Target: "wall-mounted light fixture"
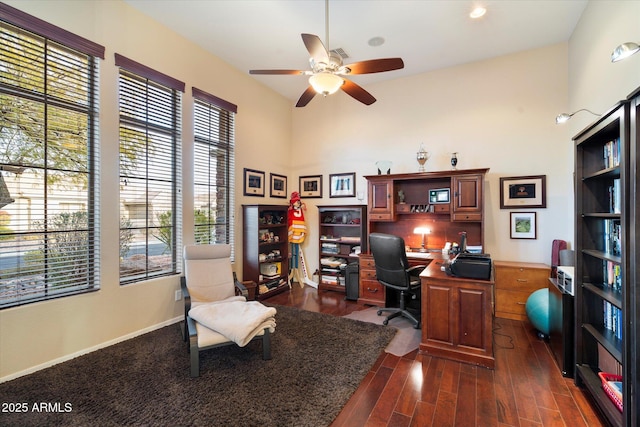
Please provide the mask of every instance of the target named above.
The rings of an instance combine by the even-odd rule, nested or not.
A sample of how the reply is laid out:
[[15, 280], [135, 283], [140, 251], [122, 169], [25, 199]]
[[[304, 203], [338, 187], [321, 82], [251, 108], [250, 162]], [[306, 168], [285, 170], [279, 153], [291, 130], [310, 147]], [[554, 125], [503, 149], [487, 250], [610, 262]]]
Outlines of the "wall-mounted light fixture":
[[414, 234], [421, 234], [422, 236], [422, 240], [421, 247], [419, 251], [422, 252], [427, 252], [426, 243], [426, 235], [430, 233], [430, 229], [426, 227], [417, 227], [413, 229]]
[[556, 124], [559, 124], [564, 123], [569, 120], [572, 116], [579, 112], [584, 111], [585, 111], [596, 116], [600, 116], [600, 115], [591, 111], [587, 109], [581, 109], [569, 114], [567, 113], [563, 113], [559, 114], [556, 118]]
[[617, 62], [621, 60], [625, 59], [634, 54], [640, 51], [640, 47], [637, 43], [631, 42], [627, 42], [620, 45], [615, 48], [611, 55], [611, 62]]

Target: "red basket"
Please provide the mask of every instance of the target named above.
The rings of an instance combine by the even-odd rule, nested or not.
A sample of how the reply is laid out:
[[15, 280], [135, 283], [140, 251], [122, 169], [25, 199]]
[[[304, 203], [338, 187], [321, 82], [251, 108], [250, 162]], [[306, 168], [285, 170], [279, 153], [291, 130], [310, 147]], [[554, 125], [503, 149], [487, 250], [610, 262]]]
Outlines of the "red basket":
[[610, 399], [621, 412], [623, 411], [622, 394], [617, 390], [610, 385], [608, 381], [622, 381], [623, 376], [602, 372], [597, 373], [601, 379], [603, 388], [605, 392]]

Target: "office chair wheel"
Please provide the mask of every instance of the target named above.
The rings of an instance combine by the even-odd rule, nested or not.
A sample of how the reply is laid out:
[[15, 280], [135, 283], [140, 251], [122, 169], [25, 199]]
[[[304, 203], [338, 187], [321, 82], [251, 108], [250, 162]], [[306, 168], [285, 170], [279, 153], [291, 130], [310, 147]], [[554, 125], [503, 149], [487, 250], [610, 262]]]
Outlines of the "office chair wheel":
[[383, 311], [384, 310], [378, 310], [377, 314], [378, 316], [382, 315]]
[[384, 326], [388, 325], [388, 319], [386, 319], [383, 321], [383, 325], [386, 325]]

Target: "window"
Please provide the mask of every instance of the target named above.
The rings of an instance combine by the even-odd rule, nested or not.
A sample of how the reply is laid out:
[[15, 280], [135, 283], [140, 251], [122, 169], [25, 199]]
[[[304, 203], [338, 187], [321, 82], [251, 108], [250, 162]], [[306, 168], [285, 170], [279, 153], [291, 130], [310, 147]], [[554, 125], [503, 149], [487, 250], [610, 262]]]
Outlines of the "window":
[[178, 260], [181, 232], [181, 199], [180, 195], [181, 181], [180, 133], [181, 93], [184, 89], [184, 84], [135, 62], [116, 54], [116, 65], [120, 67], [119, 90], [120, 204], [120, 283], [125, 284], [179, 272], [181, 266]]
[[99, 214], [96, 188], [98, 184], [98, 146], [97, 127], [98, 105], [98, 59], [104, 58], [104, 48], [36, 18], [0, 3], [0, 308], [4, 308], [98, 289], [99, 265]]
[[194, 208], [195, 242], [199, 244], [226, 243], [232, 244], [234, 235], [232, 215], [234, 211], [234, 120], [237, 110], [236, 106], [193, 87], [194, 105]]

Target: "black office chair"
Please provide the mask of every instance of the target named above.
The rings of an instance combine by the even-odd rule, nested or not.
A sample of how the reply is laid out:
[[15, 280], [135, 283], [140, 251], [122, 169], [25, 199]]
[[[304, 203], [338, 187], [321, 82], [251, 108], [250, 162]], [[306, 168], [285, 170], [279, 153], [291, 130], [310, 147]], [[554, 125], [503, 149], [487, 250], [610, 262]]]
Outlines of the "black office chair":
[[406, 298], [417, 299], [420, 294], [420, 282], [419, 275], [425, 267], [424, 265], [410, 267], [406, 256], [404, 240], [400, 237], [381, 233], [371, 233], [369, 237], [370, 249], [374, 258], [376, 270], [376, 279], [384, 286], [399, 292], [399, 307], [386, 307], [378, 310], [378, 316], [387, 311], [391, 313], [382, 324], [387, 325], [390, 319], [400, 316], [404, 317], [411, 321], [415, 329], [420, 329], [420, 316], [419, 311], [414, 314], [409, 311], [406, 302]]

